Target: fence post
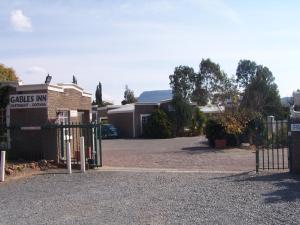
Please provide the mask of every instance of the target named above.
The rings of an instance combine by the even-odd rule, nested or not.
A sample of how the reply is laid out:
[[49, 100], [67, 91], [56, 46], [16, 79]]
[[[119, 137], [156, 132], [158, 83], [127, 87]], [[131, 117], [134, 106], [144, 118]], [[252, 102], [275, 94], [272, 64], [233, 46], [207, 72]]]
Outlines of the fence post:
[[67, 165], [68, 173], [70, 174], [72, 173], [71, 162], [71, 145], [69, 141], [67, 143], [67, 147], [66, 151], [67, 149], [67, 155], [66, 153], [67, 157]]
[[6, 153], [5, 151], [1, 151], [1, 166], [0, 177], [0, 181], [3, 182], [5, 181], [5, 154], [6, 156], [5, 152]]
[[259, 148], [257, 145], [256, 150], [256, 173], [260, 172], [259, 171]]
[[99, 156], [99, 163], [100, 167], [104, 166], [102, 164], [102, 132], [101, 123], [99, 126], [99, 138], [97, 142], [98, 146]]
[[84, 136], [80, 137], [80, 158], [81, 164], [80, 162], [81, 166], [81, 172], [83, 172], [84, 173], [86, 169], [85, 166], [85, 160], [86, 162], [85, 157], [85, 150], [84, 141], [84, 137], [82, 137]]

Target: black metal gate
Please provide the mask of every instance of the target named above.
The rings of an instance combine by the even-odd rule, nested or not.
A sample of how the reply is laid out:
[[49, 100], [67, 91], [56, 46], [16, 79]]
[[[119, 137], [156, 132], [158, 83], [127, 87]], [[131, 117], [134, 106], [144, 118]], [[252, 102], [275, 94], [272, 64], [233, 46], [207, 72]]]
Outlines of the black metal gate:
[[256, 137], [256, 173], [260, 170], [288, 170], [290, 166], [290, 146], [291, 148], [290, 141], [290, 122], [285, 120], [280, 121], [276, 121], [271, 121], [262, 123], [256, 127], [257, 132]]
[[53, 124], [48, 124], [41, 126], [20, 126], [0, 127], [0, 150], [6, 150], [8, 159], [15, 160], [34, 160], [51, 159], [56, 161], [59, 163], [66, 163], [66, 147], [68, 142], [70, 143], [72, 164], [80, 164], [80, 137], [84, 137], [84, 141], [86, 161], [89, 165], [96, 166], [102, 166], [101, 130], [101, 125], [93, 123], [87, 124], [73, 124], [63, 124], [59, 125]]

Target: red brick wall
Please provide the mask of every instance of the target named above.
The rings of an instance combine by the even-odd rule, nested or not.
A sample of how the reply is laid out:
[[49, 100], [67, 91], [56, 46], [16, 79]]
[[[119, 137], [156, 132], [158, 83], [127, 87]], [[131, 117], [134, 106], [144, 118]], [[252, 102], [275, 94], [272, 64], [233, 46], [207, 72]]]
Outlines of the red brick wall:
[[129, 113], [131, 112], [127, 113], [109, 114], [108, 115], [108, 122], [113, 125], [118, 129], [119, 135], [120, 137], [125, 138], [132, 138], [133, 136], [133, 113]]
[[[77, 91], [73, 89], [65, 89], [65, 92], [61, 93], [63, 92], [48, 91], [48, 119], [51, 120], [56, 119], [56, 113], [58, 109], [63, 110], [76, 110], [83, 111], [88, 115], [84, 115], [85, 119], [85, 122], [89, 122], [89, 113], [91, 112], [91, 98], [89, 97], [82, 96], [81, 92]], [[78, 122], [74, 120], [70, 122]]]

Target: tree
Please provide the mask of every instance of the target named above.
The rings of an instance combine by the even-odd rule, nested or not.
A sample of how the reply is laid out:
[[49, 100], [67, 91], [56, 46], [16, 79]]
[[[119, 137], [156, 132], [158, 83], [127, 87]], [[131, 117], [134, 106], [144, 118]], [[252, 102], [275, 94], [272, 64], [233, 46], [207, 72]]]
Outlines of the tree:
[[170, 85], [172, 89], [173, 95], [179, 96], [183, 99], [185, 100], [189, 100], [192, 94], [193, 82], [195, 75], [194, 69], [190, 67], [186, 66], [180, 66], [176, 67], [173, 74], [169, 76], [170, 81]]
[[18, 81], [18, 78], [14, 70], [11, 68], [6, 67], [2, 64], [0, 64], [0, 82], [3, 81]]
[[193, 122], [194, 120], [192, 130], [196, 130], [197, 132], [197, 134], [201, 134], [203, 130], [204, 125], [207, 119], [206, 115], [198, 108], [200, 107], [196, 107], [193, 111]]
[[171, 103], [174, 109], [174, 111], [168, 112], [168, 115], [171, 122], [172, 122], [173, 128], [174, 133], [179, 136], [183, 135], [184, 131], [184, 127], [189, 126], [191, 122], [192, 116], [192, 107], [189, 102], [180, 95], [173, 94], [173, 98]]
[[144, 128], [144, 136], [150, 138], [170, 138], [172, 134], [171, 129], [171, 124], [165, 112], [159, 109], [158, 109], [152, 113], [149, 118]]
[[219, 65], [213, 62], [209, 59], [202, 59], [202, 60], [199, 66], [200, 67], [199, 72], [192, 77], [192, 100], [196, 102], [199, 105], [206, 105], [210, 101], [217, 102], [223, 99], [221, 97], [225, 98], [227, 91], [229, 87], [233, 87], [231, 81], [223, 71], [221, 70]]
[[[243, 86], [244, 88], [243, 98], [241, 103], [241, 107], [249, 111], [261, 113], [264, 117], [271, 115], [275, 116], [280, 117], [283, 112], [279, 93], [278, 88], [275, 82], [275, 79], [272, 73], [266, 66], [258, 65], [254, 62], [249, 62], [248, 60], [240, 61], [238, 66], [237, 73], [241, 74], [239, 81], [240, 86]], [[254, 70], [254, 65], [256, 65]]]
[[125, 86], [124, 96], [124, 100], [122, 101], [122, 105], [129, 104], [137, 102], [137, 100], [134, 95], [134, 91], [128, 88], [128, 85]]
[[255, 75], [257, 70], [257, 66], [255, 62], [254, 61], [246, 60], [240, 60], [236, 71], [236, 82], [238, 83], [239, 87], [246, 88], [251, 80]]
[[101, 106], [103, 106], [102, 93], [102, 85], [100, 81], [96, 88], [95, 96], [96, 100], [96, 105]]

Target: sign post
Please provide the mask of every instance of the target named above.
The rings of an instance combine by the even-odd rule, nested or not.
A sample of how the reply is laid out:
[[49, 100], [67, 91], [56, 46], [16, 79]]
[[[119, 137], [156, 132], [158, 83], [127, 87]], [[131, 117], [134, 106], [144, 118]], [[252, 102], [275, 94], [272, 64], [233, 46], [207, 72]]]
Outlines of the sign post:
[[66, 148], [67, 152], [66, 151], [67, 155], [66, 153], [67, 158], [67, 169], [69, 174], [73, 173], [72, 172], [71, 161], [71, 146], [70, 142], [67, 142], [67, 150]]
[[0, 177], [0, 181], [3, 182], [5, 181], [5, 161], [6, 153], [5, 151], [1, 151], [1, 166]]
[[81, 172], [85, 173], [86, 168], [85, 167], [85, 150], [84, 141], [84, 137], [82, 137], [84, 136], [80, 137], [80, 154], [81, 168]]

